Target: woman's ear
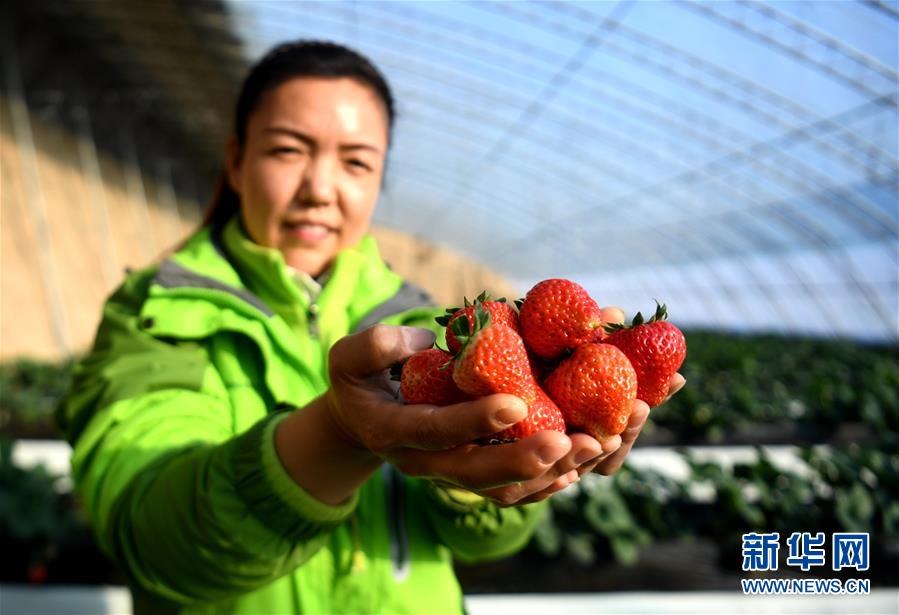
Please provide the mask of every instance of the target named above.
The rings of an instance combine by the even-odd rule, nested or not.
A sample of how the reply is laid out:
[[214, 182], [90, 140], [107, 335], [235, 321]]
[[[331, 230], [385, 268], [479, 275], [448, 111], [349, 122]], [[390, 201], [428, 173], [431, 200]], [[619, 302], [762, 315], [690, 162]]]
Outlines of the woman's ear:
[[242, 152], [241, 147], [236, 137], [232, 135], [227, 141], [225, 149], [226, 175], [227, 181], [229, 186], [236, 194], [240, 195], [240, 168], [242, 156]]

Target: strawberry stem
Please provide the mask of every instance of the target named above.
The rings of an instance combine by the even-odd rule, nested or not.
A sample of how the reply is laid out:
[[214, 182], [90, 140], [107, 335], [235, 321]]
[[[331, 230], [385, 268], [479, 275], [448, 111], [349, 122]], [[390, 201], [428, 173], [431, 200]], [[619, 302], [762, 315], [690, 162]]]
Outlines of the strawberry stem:
[[667, 320], [668, 317], [666, 304], [660, 302], [655, 298], [656, 308], [655, 313], [647, 321], [640, 311], [634, 316], [630, 324], [620, 323], [613, 323], [603, 324], [602, 327], [607, 334], [611, 334], [619, 331], [636, 327], [645, 324]]
[[471, 321], [467, 315], [463, 314], [451, 324], [452, 332], [461, 345], [460, 354], [471, 338], [472, 338], [481, 330], [489, 326], [491, 319], [490, 315], [481, 302], [476, 300], [475, 305], [474, 322]]

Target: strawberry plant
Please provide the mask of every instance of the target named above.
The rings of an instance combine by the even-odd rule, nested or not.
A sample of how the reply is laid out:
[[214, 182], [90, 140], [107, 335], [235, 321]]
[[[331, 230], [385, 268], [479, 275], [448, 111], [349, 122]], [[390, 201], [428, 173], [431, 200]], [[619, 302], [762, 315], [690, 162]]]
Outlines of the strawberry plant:
[[872, 433], [884, 430], [895, 430], [899, 424], [899, 345], [866, 345], [849, 341], [778, 337], [770, 335], [739, 335], [689, 330], [690, 354], [681, 371], [688, 383], [680, 393], [655, 412], [644, 433], [651, 439], [655, 430], [672, 434], [676, 442], [721, 442], [740, 434], [758, 438], [765, 426], [787, 427], [785, 442], [796, 442], [798, 429], [804, 432], [806, 441], [827, 441], [833, 432], [848, 423], [864, 423]]
[[19, 359], [6, 363], [0, 364], [0, 434], [24, 436], [55, 437], [56, 433], [53, 415], [57, 405], [67, 391], [71, 378], [74, 361], [51, 362], [28, 359]]
[[[799, 454], [809, 467], [809, 476], [776, 467], [760, 448], [755, 462], [735, 464], [732, 468], [697, 460], [684, 452], [691, 474], [684, 480], [676, 480], [652, 470], [641, 470], [626, 465], [610, 479], [591, 477], [550, 500], [550, 514], [543, 519], [531, 547], [548, 558], [565, 557], [588, 566], [608, 554], [624, 565], [634, 564], [642, 549], [655, 541], [708, 539], [718, 546], [722, 567], [739, 568], [741, 536], [744, 532], [779, 531], [782, 537], [795, 532], [870, 532], [873, 558], [899, 563], [899, 456], [899, 435], [886, 433], [872, 447], [802, 447]], [[885, 565], [882, 573], [889, 576], [889, 567]]]

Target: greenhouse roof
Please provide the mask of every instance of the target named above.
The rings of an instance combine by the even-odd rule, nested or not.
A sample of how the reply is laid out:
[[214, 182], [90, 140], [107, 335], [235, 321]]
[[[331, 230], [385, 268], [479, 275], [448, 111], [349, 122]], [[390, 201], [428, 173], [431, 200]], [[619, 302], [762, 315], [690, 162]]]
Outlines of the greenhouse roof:
[[853, 336], [899, 338], [897, 307], [897, 11], [895, 2], [660, 2], [280, 3], [233, 3], [233, 21], [252, 58], [282, 39], [307, 37], [336, 40], [358, 48], [384, 70], [396, 91], [400, 111], [387, 188], [375, 220], [476, 257], [518, 281], [523, 288], [544, 277], [571, 277], [582, 282], [602, 302], [647, 310], [655, 297], [666, 300], [675, 316], [699, 325], [831, 333]]
[[[399, 113], [386, 184], [374, 221], [456, 250], [498, 270], [523, 288], [544, 277], [570, 277], [583, 283], [600, 302], [646, 312], [655, 297], [666, 302], [675, 320], [686, 325], [899, 340], [899, 237], [897, 137], [897, 2], [225, 2], [206, 1], [163, 10], [167, 3], [121, 4], [68, 2], [60, 12], [81, 11], [128, 43], [131, 57], [157, 58], [153, 77], [169, 94], [170, 113], [211, 159], [219, 151], [230, 120], [222, 104], [247, 65], [279, 41], [302, 38], [329, 39], [352, 46], [372, 58], [393, 85]], [[193, 30], [176, 30], [160, 15], [166, 11], [186, 18]], [[186, 31], [207, 55], [185, 52]]]

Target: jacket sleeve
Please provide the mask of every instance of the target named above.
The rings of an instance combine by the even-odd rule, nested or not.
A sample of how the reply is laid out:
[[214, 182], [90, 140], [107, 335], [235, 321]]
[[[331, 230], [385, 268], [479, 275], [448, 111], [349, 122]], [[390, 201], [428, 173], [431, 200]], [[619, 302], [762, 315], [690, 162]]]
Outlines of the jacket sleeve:
[[[426, 514], [430, 524], [442, 543], [450, 550], [455, 558], [464, 563], [471, 563], [506, 557], [522, 549], [531, 539], [536, 525], [548, 505], [548, 501], [515, 507], [501, 507], [474, 493], [461, 489], [443, 487], [427, 480], [406, 478], [410, 496], [413, 500], [413, 510], [421, 510]], [[434, 308], [420, 308], [406, 312], [395, 319], [395, 323], [432, 329], [438, 335], [438, 344], [445, 346], [445, 328], [437, 324], [434, 319], [445, 311]]]
[[133, 281], [124, 286], [108, 301], [94, 348], [76, 370], [75, 382], [57, 417], [73, 447], [73, 477], [100, 546], [124, 568], [132, 581], [148, 591], [179, 604], [222, 600], [259, 588], [302, 564], [323, 545], [328, 531], [349, 516], [357, 503], [355, 499], [336, 507], [319, 502], [290, 480], [277, 457], [272, 436], [275, 427], [287, 414], [271, 413], [243, 433], [235, 433], [226, 388], [201, 347], [158, 340], [142, 331], [137, 318], [141, 293]]

